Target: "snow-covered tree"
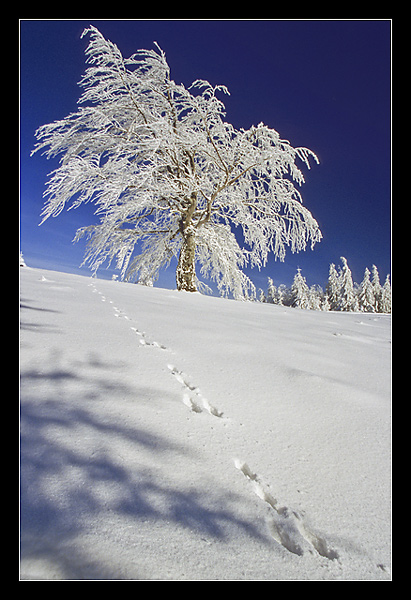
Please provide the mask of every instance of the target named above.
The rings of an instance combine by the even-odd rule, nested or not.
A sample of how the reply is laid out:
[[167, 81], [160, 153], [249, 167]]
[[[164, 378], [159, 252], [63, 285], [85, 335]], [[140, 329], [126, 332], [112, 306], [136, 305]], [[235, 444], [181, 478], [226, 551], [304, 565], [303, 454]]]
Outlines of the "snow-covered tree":
[[309, 309], [314, 310], [322, 310], [323, 299], [324, 295], [323, 290], [320, 285], [312, 285], [309, 289], [309, 300], [308, 305]]
[[323, 311], [327, 311], [331, 310], [329, 301], [328, 294], [324, 294], [323, 299], [321, 305], [321, 310]]
[[348, 265], [347, 261], [345, 257], [341, 257], [342, 265], [341, 272], [339, 276], [340, 282], [340, 298], [339, 307], [341, 311], [356, 311], [358, 308], [358, 304], [354, 288], [351, 271]]
[[277, 288], [277, 304], [283, 306], [288, 306], [289, 297], [290, 295], [290, 291], [285, 284], [280, 284]]
[[329, 276], [326, 288], [326, 293], [328, 300], [329, 310], [335, 311], [339, 310], [340, 306], [340, 280], [334, 263], [331, 263], [329, 270]]
[[382, 288], [380, 302], [380, 307], [379, 305], [380, 311], [378, 312], [387, 313], [391, 313], [391, 290], [390, 277], [391, 276], [387, 275], [385, 282]]
[[359, 309], [363, 312], [375, 312], [375, 300], [374, 289], [370, 279], [370, 272], [368, 268], [366, 268], [364, 273], [364, 277], [362, 282], [359, 288], [358, 295], [358, 301]]
[[298, 308], [307, 309], [309, 308], [309, 288], [306, 282], [306, 280], [301, 274], [301, 269], [297, 268], [297, 273], [294, 277], [293, 282], [291, 288], [291, 306]]
[[[262, 301], [287, 306], [325, 311], [333, 310], [351, 312], [357, 311], [391, 313], [391, 291], [390, 278], [388, 274], [383, 288], [379, 283], [378, 269], [373, 264], [373, 281], [371, 281], [369, 268], [365, 268], [364, 279], [360, 285], [353, 282], [351, 271], [345, 258], [341, 257], [342, 265], [337, 273], [335, 265], [330, 264], [329, 276], [325, 293], [321, 285], [308, 286], [298, 267], [291, 289], [282, 283], [277, 288], [269, 276], [268, 281], [268, 288], [265, 294], [261, 289]], [[378, 305], [375, 300], [375, 289], [379, 295]]]
[[268, 284], [266, 298], [266, 302], [275, 304], [276, 302], [277, 293], [277, 289], [273, 282], [272, 278], [268, 277]]
[[[94, 26], [82, 32], [91, 38], [86, 51], [88, 66], [80, 84], [84, 91], [79, 99], [80, 109], [61, 120], [40, 127], [36, 133], [38, 142], [33, 152], [43, 150], [47, 158], [61, 156], [60, 166], [51, 174], [45, 194], [47, 200], [42, 214], [43, 220], [61, 213], [64, 208], [76, 208], [87, 202], [94, 202], [99, 223], [78, 229], [75, 240], [85, 236], [90, 240], [85, 260], [95, 272], [103, 263], [115, 260], [121, 278], [155, 280], [161, 268], [168, 265], [172, 257], [177, 257], [176, 282], [179, 290], [196, 291], [198, 283], [195, 267], [197, 261], [201, 266], [200, 274], [215, 280], [221, 293], [243, 298], [254, 295], [255, 287], [241, 269], [246, 265], [259, 268], [265, 264], [269, 253], [283, 261], [287, 246], [294, 252], [305, 250], [308, 243], [313, 247], [322, 237], [316, 220], [302, 204], [302, 198], [295, 184], [302, 185], [304, 178], [297, 161], [310, 168], [309, 158], [319, 162], [314, 153], [305, 148], [294, 148], [274, 130], [261, 123], [246, 130], [235, 128], [224, 120], [225, 107], [219, 96], [229, 93], [225, 86], [213, 86], [207, 81], [197, 80], [188, 88], [173, 81], [165, 54], [156, 44], [156, 50], [141, 50], [126, 60], [116, 45], [105, 39]], [[241, 231], [245, 246], [240, 248], [235, 230]]]
[[382, 292], [382, 288], [380, 283], [378, 270], [376, 266], [372, 264], [372, 285], [374, 296], [374, 312], [382, 312], [380, 309], [380, 303]]

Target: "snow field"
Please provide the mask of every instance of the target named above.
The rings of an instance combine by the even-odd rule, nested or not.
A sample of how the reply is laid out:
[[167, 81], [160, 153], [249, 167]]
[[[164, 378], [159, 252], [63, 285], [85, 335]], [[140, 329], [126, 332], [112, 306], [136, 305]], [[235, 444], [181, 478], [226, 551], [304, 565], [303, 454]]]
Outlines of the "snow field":
[[21, 269], [21, 578], [28, 579], [269, 580], [390, 580], [390, 315], [303, 311], [265, 304], [245, 303], [26, 268]]

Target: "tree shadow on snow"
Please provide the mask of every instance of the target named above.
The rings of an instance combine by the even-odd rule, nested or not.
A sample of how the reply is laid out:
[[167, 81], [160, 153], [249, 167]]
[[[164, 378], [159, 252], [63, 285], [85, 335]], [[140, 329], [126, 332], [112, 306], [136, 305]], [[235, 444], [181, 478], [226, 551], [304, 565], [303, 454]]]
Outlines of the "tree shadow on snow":
[[[81, 541], [84, 536], [95, 536], [95, 545], [101, 540], [99, 530], [105, 521], [116, 520], [118, 528], [124, 527], [125, 544], [130, 538], [130, 521], [138, 529], [139, 522], [171, 523], [217, 540], [227, 539], [234, 526], [263, 541], [267, 541], [252, 523], [238, 517], [235, 497], [223, 489], [213, 491], [175, 484], [172, 477], [166, 482], [150, 465], [157, 454], [161, 465], [162, 457], [189, 457], [192, 452], [188, 447], [127, 419], [127, 411], [99, 409], [98, 401], [108, 397], [119, 402], [144, 402], [149, 395], [151, 402], [180, 401], [178, 396], [165, 399], [162, 390], [126, 385], [116, 372], [118, 365], [105, 363], [95, 354], [83, 361], [51, 360], [44, 370], [28, 369], [21, 374], [21, 521], [21, 559], [25, 566], [22, 576], [29, 578], [44, 563], [46, 576], [62, 579], [129, 579], [127, 568], [123, 573], [110, 559], [110, 552], [102, 558], [97, 551], [93, 557]], [[113, 534], [107, 524], [107, 538]]]
[[[20, 329], [23, 331], [29, 331], [39, 333], [61, 333], [61, 330], [55, 326], [36, 321], [28, 321], [24, 320], [28, 313], [35, 317], [37, 313], [53, 313], [58, 314], [62, 311], [47, 308], [34, 306], [34, 301], [22, 298], [20, 302]], [[34, 314], [29, 312], [33, 310]]]

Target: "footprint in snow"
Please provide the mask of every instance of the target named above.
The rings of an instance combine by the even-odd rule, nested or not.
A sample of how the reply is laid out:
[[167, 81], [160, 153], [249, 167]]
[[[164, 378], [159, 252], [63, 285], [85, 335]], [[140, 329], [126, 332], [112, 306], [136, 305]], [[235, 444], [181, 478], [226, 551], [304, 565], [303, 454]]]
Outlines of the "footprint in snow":
[[285, 506], [280, 506], [277, 500], [272, 495], [256, 473], [253, 473], [248, 464], [237, 459], [234, 462], [236, 468], [240, 470], [247, 479], [251, 482], [253, 490], [256, 495], [270, 506], [270, 516], [267, 523], [270, 532], [273, 538], [287, 550], [292, 553], [301, 556], [304, 554], [303, 548], [304, 543], [308, 543], [318, 554], [330, 560], [334, 560], [339, 558], [338, 552], [329, 547], [325, 538], [317, 534], [308, 527], [300, 513]]
[[146, 339], [145, 334], [145, 333], [140, 331], [136, 328], [135, 327], [131, 327], [131, 331], [132, 329], [140, 338], [139, 343], [143, 346], [149, 346], [157, 348], [163, 350], [167, 350], [167, 347], [155, 341], [150, 342]]
[[183, 398], [183, 403], [194, 412], [201, 413], [203, 409], [213, 416], [220, 418], [223, 416], [223, 412], [219, 411], [216, 407], [212, 406], [208, 401], [201, 393], [198, 387], [190, 383], [188, 377], [181, 371], [169, 363], [168, 368], [171, 372], [171, 373], [182, 386], [184, 391]]

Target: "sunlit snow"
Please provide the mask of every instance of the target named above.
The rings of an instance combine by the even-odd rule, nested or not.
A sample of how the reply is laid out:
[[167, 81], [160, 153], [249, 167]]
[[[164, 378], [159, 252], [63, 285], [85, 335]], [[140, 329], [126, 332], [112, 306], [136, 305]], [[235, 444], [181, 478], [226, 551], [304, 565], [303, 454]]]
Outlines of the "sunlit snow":
[[243, 302], [27, 268], [21, 268], [21, 579], [207, 580], [390, 580], [390, 475], [391, 317], [387, 315], [309, 311], [259, 303]]

